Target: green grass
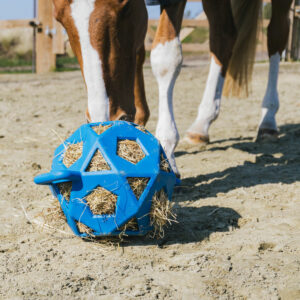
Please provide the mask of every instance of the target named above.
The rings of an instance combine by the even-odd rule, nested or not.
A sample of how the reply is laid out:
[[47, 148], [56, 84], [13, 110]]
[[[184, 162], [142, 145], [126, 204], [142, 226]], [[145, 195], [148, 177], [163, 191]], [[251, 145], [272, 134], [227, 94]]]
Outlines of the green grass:
[[207, 40], [209, 36], [209, 32], [208, 28], [198, 27], [199, 28], [195, 28], [194, 31], [183, 40], [182, 43], [198, 43], [202, 44], [203, 43]]
[[62, 56], [58, 56], [56, 60], [56, 67], [55, 71], [58, 72], [62, 72], [79, 70], [80, 68], [76, 57]]
[[21, 58], [10, 58], [0, 57], [0, 67], [15, 67], [26, 66], [30, 66], [32, 63], [32, 61], [27, 59]]
[[0, 70], [0, 74], [28, 74], [32, 73], [32, 70], [3, 70], [5, 71]]

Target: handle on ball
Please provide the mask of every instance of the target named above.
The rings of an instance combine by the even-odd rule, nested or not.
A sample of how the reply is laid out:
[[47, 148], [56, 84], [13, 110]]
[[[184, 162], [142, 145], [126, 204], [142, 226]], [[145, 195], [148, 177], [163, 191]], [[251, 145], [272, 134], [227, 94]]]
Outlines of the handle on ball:
[[56, 181], [66, 180], [67, 181], [76, 181], [81, 179], [81, 173], [77, 171], [63, 170], [61, 171], [56, 171], [44, 174], [39, 175], [34, 178], [34, 182], [37, 184], [42, 185], [47, 185], [51, 184]]

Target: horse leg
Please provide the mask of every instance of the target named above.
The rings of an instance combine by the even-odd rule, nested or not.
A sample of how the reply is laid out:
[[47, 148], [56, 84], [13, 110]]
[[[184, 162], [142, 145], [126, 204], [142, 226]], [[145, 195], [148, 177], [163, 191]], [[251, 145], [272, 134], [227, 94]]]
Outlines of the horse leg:
[[285, 48], [287, 43], [289, 32], [289, 11], [292, 1], [293, 0], [272, 0], [272, 15], [270, 23], [268, 27], [268, 49], [270, 61], [268, 83], [265, 95], [262, 104], [262, 115], [258, 133], [257, 140], [275, 140], [278, 136], [278, 130], [275, 117], [279, 107], [279, 100], [277, 87], [280, 59], [281, 55]]
[[230, 0], [225, 0], [221, 1], [217, 0], [203, 0], [203, 6], [209, 22], [210, 28], [210, 44], [211, 58], [210, 69], [205, 89], [201, 103], [198, 109], [198, 113], [196, 119], [187, 131], [185, 140], [190, 143], [194, 144], [209, 143], [209, 128], [212, 122], [217, 119], [220, 111], [221, 99], [224, 81], [225, 76], [231, 56], [237, 33], [236, 30], [232, 13]]
[[179, 36], [186, 0], [183, 0], [177, 4], [161, 8], [161, 14], [156, 34], [154, 40], [151, 53], [151, 63], [153, 73], [158, 83], [159, 91], [159, 112], [158, 121], [156, 129], [156, 136], [159, 139], [173, 170], [177, 174], [179, 174], [176, 164], [174, 155], [174, 151], [179, 140], [179, 136], [174, 117], [173, 108], [173, 89], [177, 78], [180, 72], [182, 63], [182, 54]]
[[136, 109], [135, 119], [135, 123], [141, 125], [145, 126], [147, 121], [148, 121], [150, 115], [149, 108], [147, 104], [144, 85], [143, 66], [145, 59], [145, 49], [144, 44], [138, 51], [136, 61], [135, 87], [134, 88], [135, 105]]
[[88, 100], [88, 109], [86, 114], [88, 121], [97, 122], [111, 120], [123, 120], [134, 121], [136, 112], [134, 92], [137, 55], [138, 50], [143, 46], [147, 28], [147, 11], [144, 1], [136, 0], [104, 0], [100, 1], [92, 0], [75, 0], [71, 1], [57, 0], [53, 0], [56, 18], [65, 28], [68, 34], [72, 48], [77, 56], [87, 88]]

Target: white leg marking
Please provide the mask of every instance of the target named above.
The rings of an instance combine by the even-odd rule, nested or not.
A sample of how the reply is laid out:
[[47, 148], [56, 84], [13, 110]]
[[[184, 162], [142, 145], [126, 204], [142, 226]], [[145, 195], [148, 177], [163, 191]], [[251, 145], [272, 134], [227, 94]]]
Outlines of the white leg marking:
[[156, 137], [160, 140], [161, 144], [164, 149], [172, 168], [175, 173], [179, 173], [175, 163], [174, 151], [179, 140], [179, 136], [175, 121], [173, 109], [173, 91], [176, 80], [180, 72], [182, 61], [182, 52], [179, 38], [176, 38], [163, 44], [159, 44], [151, 51], [151, 60], [152, 70], [157, 80], [159, 89], [159, 116], [156, 131]]
[[73, 0], [71, 7], [72, 15], [79, 34], [83, 64], [83, 71], [87, 88], [88, 98], [88, 109], [90, 116], [92, 122], [106, 121], [109, 120], [109, 100], [107, 94], [103, 77], [102, 64], [98, 52], [92, 47], [89, 32], [89, 26], [90, 16], [94, 9], [95, 0]]
[[264, 129], [278, 130], [275, 118], [275, 116], [279, 108], [279, 100], [277, 88], [278, 77], [280, 60], [280, 54], [277, 52], [276, 54], [271, 56], [270, 59], [269, 75], [267, 88], [266, 93], [263, 100], [262, 107], [262, 116], [259, 128]]
[[211, 124], [214, 120], [218, 117], [220, 109], [222, 92], [224, 83], [224, 78], [221, 74], [221, 66], [216, 63], [214, 58], [211, 59], [210, 69], [205, 89], [201, 103], [198, 110], [197, 118], [188, 130], [188, 132], [193, 133], [200, 134], [208, 138], [208, 131]]

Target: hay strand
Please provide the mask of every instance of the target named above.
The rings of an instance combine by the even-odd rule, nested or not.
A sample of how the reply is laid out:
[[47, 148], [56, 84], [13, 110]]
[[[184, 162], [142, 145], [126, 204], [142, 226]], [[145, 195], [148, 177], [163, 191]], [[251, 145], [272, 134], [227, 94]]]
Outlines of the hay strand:
[[127, 140], [119, 140], [118, 143], [117, 151], [117, 155], [130, 162], [134, 164], [136, 164], [140, 161], [145, 157], [145, 155], [138, 143], [135, 141], [130, 140], [126, 139]]
[[76, 224], [79, 232], [81, 233], [85, 233], [89, 236], [94, 237], [93, 230], [91, 228], [80, 222], [76, 222], [78, 223]]
[[152, 204], [150, 214], [150, 224], [154, 227], [154, 231], [152, 235], [154, 237], [164, 238], [164, 229], [168, 224], [169, 226], [172, 222], [176, 222], [176, 215], [173, 210], [174, 204], [170, 202], [167, 195], [164, 190], [160, 190], [160, 191], [155, 193], [152, 199]]
[[138, 223], [137, 219], [135, 218], [130, 219], [125, 225], [124, 225], [119, 229], [120, 231], [125, 233], [127, 231], [137, 231], [139, 230]]
[[64, 155], [63, 160], [64, 165], [68, 168], [72, 165], [81, 157], [83, 148], [83, 142], [79, 142], [81, 143], [71, 144], [69, 144], [65, 151]]
[[96, 126], [92, 126], [91, 128], [99, 135], [101, 134], [111, 127], [113, 125], [98, 125]]
[[136, 128], [137, 129], [143, 132], [144, 133], [148, 134], [146, 128], [144, 126], [140, 125], [136, 126]]

